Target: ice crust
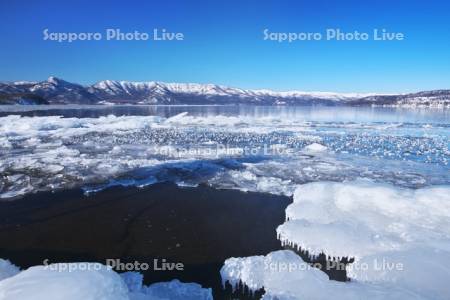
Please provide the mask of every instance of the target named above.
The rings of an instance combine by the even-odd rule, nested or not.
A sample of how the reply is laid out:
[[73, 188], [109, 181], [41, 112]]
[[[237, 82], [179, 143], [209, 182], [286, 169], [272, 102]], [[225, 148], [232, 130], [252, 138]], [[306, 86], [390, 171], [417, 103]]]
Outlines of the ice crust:
[[90, 270], [82, 270], [62, 271], [47, 269], [43, 266], [38, 266], [32, 267], [12, 277], [0, 281], [0, 299], [5, 300], [29, 299], [42, 300], [55, 300], [59, 299], [76, 300], [82, 299], [91, 300], [124, 300], [128, 299], [128, 289], [118, 274], [101, 265], [89, 264]]
[[202, 288], [198, 283], [183, 283], [176, 279], [168, 282], [161, 282], [152, 284], [148, 286], [143, 285], [143, 274], [136, 272], [127, 272], [120, 274], [120, 275], [128, 287], [130, 294], [130, 300], [148, 300], [152, 299], [159, 300], [165, 299], [184, 300], [212, 300], [212, 292], [211, 288]]
[[231, 258], [226, 260], [224, 265], [221, 270], [222, 279], [224, 283], [228, 281], [232, 286], [237, 287], [240, 280], [252, 290], [257, 290], [264, 287], [265, 293], [262, 299], [269, 300], [288, 300], [299, 299], [324, 300], [332, 298], [349, 300], [356, 299], [434, 299], [388, 282], [381, 283], [347, 282], [330, 281], [325, 273], [306, 264], [300, 257], [290, 250], [281, 250], [272, 252], [265, 256], [255, 256], [243, 258]]
[[211, 289], [204, 289], [197, 283], [183, 283], [177, 280], [166, 282], [155, 283], [148, 286], [142, 284], [143, 277], [141, 273], [130, 272], [118, 274], [106, 266], [96, 263], [85, 263], [53, 264], [45, 266], [35, 266], [19, 273], [18, 268], [6, 261], [0, 259], [0, 276], [6, 275], [0, 281], [0, 300], [32, 299], [43, 300], [121, 300], [212, 300], [212, 294]]
[[353, 180], [362, 177], [406, 187], [418, 187], [450, 183], [449, 161], [449, 129], [441, 124], [435, 124], [430, 128], [419, 124], [387, 123], [359, 123], [307, 121], [286, 116], [261, 117], [216, 115], [212, 116], [192, 116], [184, 112], [175, 116], [167, 118], [156, 116], [108, 116], [96, 118], [65, 118], [56, 116], [40, 117], [24, 117], [12, 115], [0, 118], [0, 198], [9, 199], [37, 191], [84, 186], [89, 191], [97, 191], [112, 185], [133, 185], [142, 186], [162, 181], [171, 181], [184, 185], [195, 185], [202, 182], [207, 182], [216, 187], [292, 195], [296, 185], [314, 181], [334, 181]]
[[[298, 255], [290, 251], [273, 252], [264, 257], [231, 258], [226, 261], [221, 273], [223, 281], [228, 281], [235, 287], [240, 280], [253, 290], [265, 287], [267, 299], [328, 299], [332, 294], [342, 299], [448, 299], [450, 292], [448, 281], [450, 274], [450, 186], [436, 186], [417, 189], [404, 188], [366, 180], [359, 180], [350, 182], [317, 182], [301, 185], [294, 191], [294, 202], [286, 208], [286, 222], [277, 228], [277, 234], [282, 243], [297, 249], [307, 250], [311, 257], [323, 253], [331, 260], [344, 257], [356, 259], [353, 263], [347, 265], [347, 275], [353, 280], [345, 283], [330, 281], [324, 273], [305, 264]], [[298, 266], [294, 271], [285, 266]], [[289, 270], [279, 270], [283, 265]], [[278, 266], [277, 270], [269, 267], [273, 265]]]
[[352, 257], [359, 258], [385, 251], [400, 250], [423, 245], [429, 245], [450, 250], [450, 186], [436, 186], [419, 189], [409, 189], [396, 187], [386, 184], [376, 183], [366, 180], [360, 180], [355, 182], [338, 183], [334, 182], [316, 182], [299, 186], [294, 193], [294, 201], [286, 210], [287, 221], [276, 229], [279, 237], [284, 243], [293, 243], [299, 245], [314, 255], [323, 252], [330, 256], [337, 257]]

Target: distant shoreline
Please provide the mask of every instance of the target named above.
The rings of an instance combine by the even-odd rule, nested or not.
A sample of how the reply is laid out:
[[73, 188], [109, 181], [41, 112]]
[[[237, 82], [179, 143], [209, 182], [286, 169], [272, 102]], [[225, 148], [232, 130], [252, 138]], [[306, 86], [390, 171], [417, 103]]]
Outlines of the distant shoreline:
[[260, 105], [283, 106], [310, 106], [314, 105], [333, 106], [397, 106], [450, 107], [450, 90], [443, 89], [404, 94], [400, 93], [387, 94], [373, 93], [353, 93], [289, 91], [282, 92], [265, 89], [245, 89], [212, 84], [180, 83], [168, 83], [156, 81], [140, 82], [104, 80], [88, 86], [70, 82], [51, 76], [46, 81], [36, 82], [0, 82], [0, 104], [104, 104], [108, 105], [119, 104], [126, 104], [187, 105]]

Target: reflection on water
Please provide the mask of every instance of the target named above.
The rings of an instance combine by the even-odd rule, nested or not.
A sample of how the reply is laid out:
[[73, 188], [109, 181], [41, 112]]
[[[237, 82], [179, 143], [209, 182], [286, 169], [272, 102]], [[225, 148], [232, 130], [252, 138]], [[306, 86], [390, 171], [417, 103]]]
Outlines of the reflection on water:
[[134, 115], [139, 116], [156, 115], [164, 117], [169, 117], [183, 112], [187, 112], [191, 115], [196, 116], [208, 116], [215, 115], [261, 117], [278, 116], [306, 121], [337, 122], [365, 122], [432, 123], [450, 123], [450, 110], [446, 109], [419, 109], [397, 108], [373, 107], [325, 107], [317, 106], [311, 107], [299, 106], [295, 107], [289, 106], [134, 106], [130, 105], [126, 106], [82, 106], [76, 105], [22, 106], [0, 105], [0, 116], [15, 114], [26, 116], [45, 116], [58, 115], [66, 117], [90, 117], [94, 118], [107, 115], [126, 116]]

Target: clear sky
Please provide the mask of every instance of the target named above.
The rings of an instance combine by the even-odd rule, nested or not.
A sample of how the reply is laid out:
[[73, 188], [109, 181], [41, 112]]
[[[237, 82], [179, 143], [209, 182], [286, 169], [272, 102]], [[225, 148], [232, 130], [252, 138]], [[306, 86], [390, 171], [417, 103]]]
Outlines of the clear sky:
[[[331, 91], [344, 92], [403, 92], [450, 88], [450, 1], [401, 0], [395, 1], [326, 1], [322, 0], [296, 1], [237, 1], [233, 0], [213, 1], [86, 1], [12, 1], [0, 0], [0, 81], [27, 80], [43, 80], [52, 75], [74, 82], [89, 84], [105, 79], [120, 80], [213, 83], [245, 88], [265, 88], [279, 90]], [[43, 31], [46, 27], [51, 32], [103, 32], [108, 28], [119, 28], [122, 32], [132, 31], [151, 32], [155, 28], [184, 33], [184, 41], [81, 41], [61, 43], [43, 40]], [[298, 41], [290, 43], [263, 40], [263, 30], [268, 29], [272, 32], [323, 32], [328, 28], [338, 28], [347, 32], [370, 32], [375, 28], [405, 33], [405, 41]]]

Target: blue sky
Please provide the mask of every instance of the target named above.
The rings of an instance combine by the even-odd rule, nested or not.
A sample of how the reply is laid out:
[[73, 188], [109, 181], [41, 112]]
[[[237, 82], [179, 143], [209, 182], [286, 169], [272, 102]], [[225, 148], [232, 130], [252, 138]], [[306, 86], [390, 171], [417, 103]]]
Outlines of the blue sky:
[[[121, 80], [214, 83], [245, 88], [268, 88], [276, 90], [336, 91], [341, 92], [403, 92], [450, 88], [450, 3], [446, 1], [311, 1], [157, 1], [124, 1], [120, 3], [109, 1], [33, 1], [2, 1], [0, 3], [0, 33], [2, 41], [0, 49], [0, 81], [43, 80], [52, 75], [71, 81], [88, 84], [105, 79]], [[51, 32], [103, 32], [107, 28], [119, 28], [122, 32], [133, 31], [150, 32], [155, 28], [184, 33], [184, 41], [171, 42], [141, 41], [96, 41], [65, 43], [43, 40], [43, 31], [46, 27]], [[339, 28], [345, 31], [371, 32], [375, 28], [405, 33], [405, 41], [301, 41], [286, 43], [263, 40], [263, 32], [266, 28], [273, 32], [323, 32], [328, 28]]]

